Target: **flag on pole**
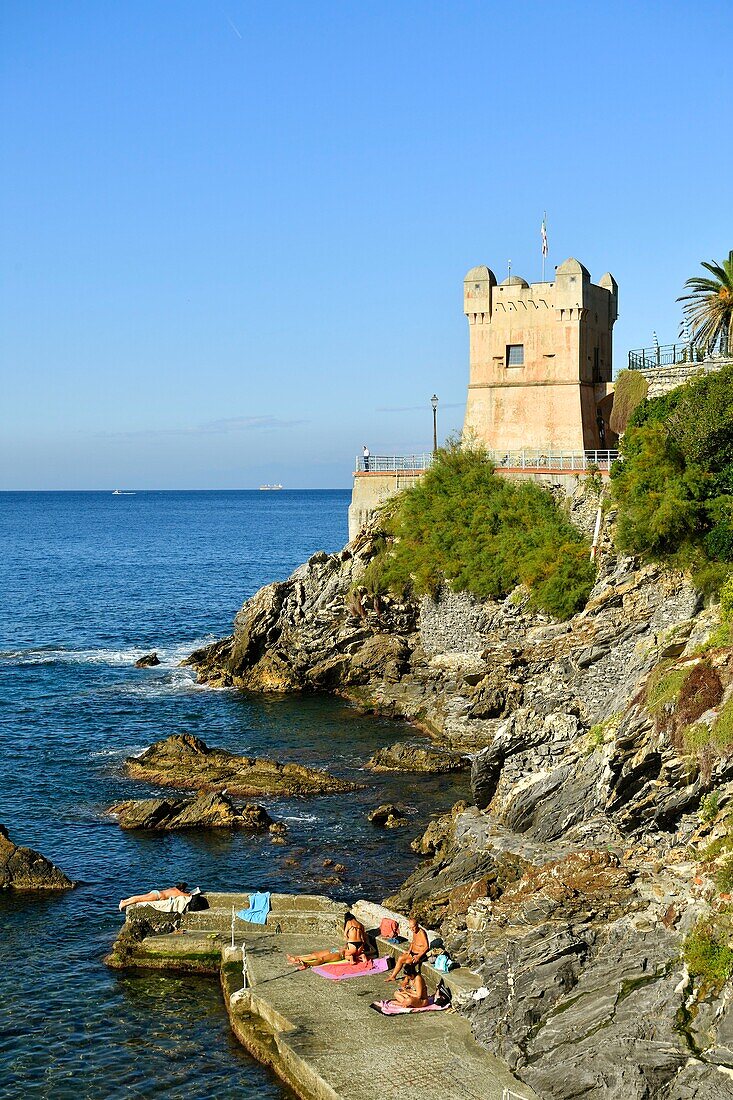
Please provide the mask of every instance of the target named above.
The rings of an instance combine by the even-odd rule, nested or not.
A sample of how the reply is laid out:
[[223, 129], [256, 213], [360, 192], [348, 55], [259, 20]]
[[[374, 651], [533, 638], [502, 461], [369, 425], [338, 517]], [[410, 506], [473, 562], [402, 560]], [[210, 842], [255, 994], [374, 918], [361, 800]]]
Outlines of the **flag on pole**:
[[547, 257], [548, 253], [548, 246], [546, 226], [546, 214], [542, 222], [541, 228], [542, 250], [542, 254], [543, 258]]

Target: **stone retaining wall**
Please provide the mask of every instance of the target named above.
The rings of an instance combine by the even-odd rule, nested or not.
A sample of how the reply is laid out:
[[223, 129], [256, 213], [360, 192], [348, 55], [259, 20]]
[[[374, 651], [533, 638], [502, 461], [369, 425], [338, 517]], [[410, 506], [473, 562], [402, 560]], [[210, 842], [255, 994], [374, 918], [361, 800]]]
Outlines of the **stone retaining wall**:
[[724, 366], [733, 364], [733, 359], [728, 359], [712, 362], [677, 364], [673, 366], [644, 369], [640, 372], [648, 382], [649, 388], [647, 395], [649, 399], [657, 397], [674, 389], [697, 377], [718, 371]]

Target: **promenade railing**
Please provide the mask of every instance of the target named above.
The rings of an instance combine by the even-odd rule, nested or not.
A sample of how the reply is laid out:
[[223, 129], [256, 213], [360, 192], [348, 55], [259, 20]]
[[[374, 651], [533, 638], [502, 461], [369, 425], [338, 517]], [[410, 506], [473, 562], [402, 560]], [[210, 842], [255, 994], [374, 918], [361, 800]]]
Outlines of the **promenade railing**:
[[628, 352], [628, 368], [634, 370], [640, 370], [679, 365], [701, 363], [710, 358], [702, 348], [696, 346], [690, 342], [682, 342], [664, 345], [656, 345], [650, 348], [639, 349]]
[[581, 472], [594, 468], [609, 470], [611, 465], [619, 456], [618, 450], [590, 450], [582, 452], [523, 450], [510, 452], [496, 451], [488, 451], [489, 456], [497, 468], [527, 469], [538, 470], [546, 469], [556, 471]]
[[[497, 468], [583, 472], [593, 468], [609, 470], [611, 465], [619, 456], [618, 450], [590, 450], [582, 452], [526, 450], [518, 451], [488, 451], [488, 456]], [[392, 473], [425, 471], [434, 460], [431, 453], [407, 455], [383, 455], [357, 456], [355, 467], [356, 473]]]
[[355, 468], [356, 472], [383, 473], [414, 471], [424, 471], [430, 466], [433, 460], [433, 453], [420, 453], [422, 454], [399, 455], [383, 455], [357, 456]]

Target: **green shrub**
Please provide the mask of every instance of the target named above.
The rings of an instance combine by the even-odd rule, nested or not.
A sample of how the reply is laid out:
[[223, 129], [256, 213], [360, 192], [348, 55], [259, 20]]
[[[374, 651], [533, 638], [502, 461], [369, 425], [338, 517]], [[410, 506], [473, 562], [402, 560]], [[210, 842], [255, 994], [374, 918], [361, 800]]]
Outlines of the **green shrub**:
[[[691, 578], [697, 590], [705, 596], [714, 596], [718, 595], [723, 585], [731, 574], [730, 565], [714, 561], [704, 561], [697, 555], [688, 556], [687, 564], [690, 566]], [[683, 561], [678, 558], [679, 567], [684, 567]]]
[[707, 987], [718, 988], [733, 975], [733, 951], [727, 942], [730, 932], [727, 920], [719, 916], [715, 919], [699, 920], [684, 942], [683, 955], [690, 973], [701, 980]]
[[620, 436], [625, 432], [631, 416], [634, 411], [646, 398], [648, 391], [648, 383], [641, 372], [632, 370], [622, 370], [619, 374], [614, 388], [613, 403], [609, 424], [612, 431]]
[[723, 520], [714, 525], [706, 536], [704, 541], [705, 549], [710, 557], [726, 563], [733, 562], [733, 527], [728, 520]]
[[647, 424], [665, 423], [676, 408], [681, 396], [682, 388], [677, 388], [662, 395], [639, 404], [632, 413], [629, 420], [628, 427], [640, 427]]
[[727, 755], [733, 747], [733, 698], [730, 698], [720, 711], [711, 728], [711, 741], [720, 752]]
[[695, 467], [687, 467], [683, 456], [671, 440], [663, 425], [653, 424], [646, 427], [629, 429], [620, 446], [625, 457], [613, 480], [613, 492], [618, 508], [617, 542], [621, 550], [659, 559], [674, 555], [687, 545], [695, 543], [705, 517], [704, 501], [708, 489], [705, 472]]
[[703, 723], [697, 723], [685, 729], [682, 736], [683, 746], [684, 750], [688, 753], [697, 755], [699, 752], [710, 744], [711, 736], [711, 732], [709, 727]]
[[733, 642], [733, 636], [731, 624], [723, 622], [712, 632], [706, 642], [700, 646], [696, 652], [702, 655], [714, 650], [730, 646]]
[[733, 457], [733, 366], [727, 366], [718, 371], [702, 375], [680, 388], [678, 398], [666, 417], [666, 423], [677, 444], [684, 452], [688, 460], [716, 473], [722, 471], [728, 467]]
[[667, 662], [663, 662], [654, 669], [650, 675], [645, 689], [646, 705], [649, 712], [654, 715], [662, 711], [668, 704], [677, 702], [684, 683], [691, 670], [687, 668], [671, 668]]
[[723, 585], [720, 592], [721, 619], [724, 624], [733, 624], [733, 575]]
[[716, 817], [718, 813], [719, 803], [719, 797], [717, 792], [710, 792], [705, 796], [701, 802], [699, 810], [699, 816], [702, 823], [711, 823]]
[[504, 597], [520, 584], [527, 586], [531, 605], [564, 620], [585, 605], [595, 577], [595, 568], [589, 559], [589, 545], [548, 491], [532, 483], [513, 483], [495, 475], [485, 451], [451, 444], [438, 452], [432, 466], [417, 484], [393, 499], [383, 516], [383, 526], [389, 541], [368, 566], [363, 583], [372, 590], [435, 595], [444, 582], [456, 591], [467, 591], [481, 599]]
[[618, 511], [618, 545], [622, 550], [691, 570], [696, 587], [706, 595], [717, 592], [730, 574], [733, 549], [733, 367], [725, 367], [716, 373], [699, 377], [661, 397], [639, 403], [630, 416], [621, 447], [624, 460], [612, 468], [612, 488]]
[[720, 893], [730, 893], [733, 888], [733, 858], [729, 857], [715, 874], [714, 881]]

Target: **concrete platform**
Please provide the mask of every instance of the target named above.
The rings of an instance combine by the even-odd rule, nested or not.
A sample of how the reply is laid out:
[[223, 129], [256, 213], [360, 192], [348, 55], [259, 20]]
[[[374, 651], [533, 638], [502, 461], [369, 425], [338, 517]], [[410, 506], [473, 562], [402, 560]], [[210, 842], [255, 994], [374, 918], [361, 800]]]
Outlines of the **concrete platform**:
[[[254, 1057], [270, 1067], [304, 1100], [506, 1100], [537, 1100], [536, 1094], [515, 1079], [506, 1066], [474, 1041], [468, 1021], [454, 1011], [385, 1017], [370, 1009], [370, 1001], [389, 997], [396, 987], [381, 974], [331, 982], [310, 971], [298, 971], [287, 964], [286, 953], [297, 954], [340, 945], [344, 906], [322, 896], [275, 895], [266, 926], [252, 926], [236, 921], [234, 949], [231, 945], [231, 910], [247, 904], [248, 894], [206, 894], [211, 909], [184, 915], [177, 931], [130, 939], [125, 926], [107, 962], [116, 967], [219, 974], [233, 1032]], [[469, 995], [480, 983], [479, 977], [460, 969], [445, 977], [456, 994]], [[365, 901], [354, 906], [368, 927], [375, 926], [388, 911]], [[430, 988], [434, 988], [439, 976], [429, 965], [422, 970]], [[246, 946], [248, 982], [244, 989], [242, 962], [242, 943]], [[380, 954], [399, 953], [399, 949], [378, 939]]]
[[284, 953], [302, 954], [316, 947], [312, 938], [284, 935], [247, 944], [248, 971], [252, 985], [242, 996], [230, 1000], [229, 1011], [237, 1032], [237, 1017], [256, 1016], [270, 1028], [291, 1086], [300, 1092], [299, 1081], [311, 1090], [300, 1095], [326, 1100], [501, 1100], [506, 1087], [529, 1100], [535, 1100], [535, 1094], [517, 1082], [507, 1068], [474, 1041], [468, 1022], [454, 1012], [416, 1014], [389, 1018], [370, 1010], [369, 1002], [389, 996], [396, 986], [385, 983], [383, 974], [332, 983], [309, 971], [297, 972], [287, 965]]

